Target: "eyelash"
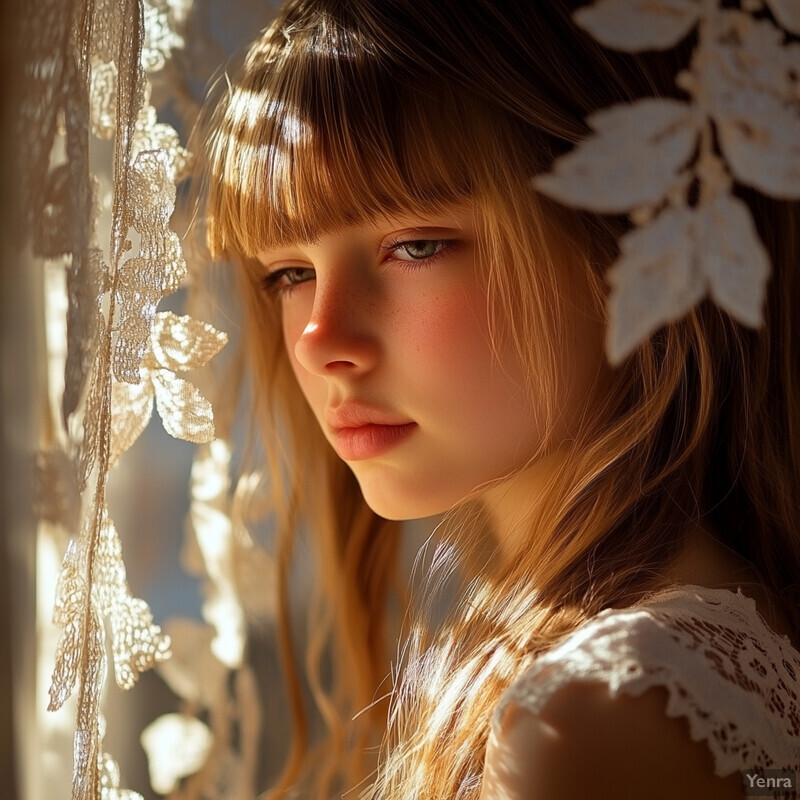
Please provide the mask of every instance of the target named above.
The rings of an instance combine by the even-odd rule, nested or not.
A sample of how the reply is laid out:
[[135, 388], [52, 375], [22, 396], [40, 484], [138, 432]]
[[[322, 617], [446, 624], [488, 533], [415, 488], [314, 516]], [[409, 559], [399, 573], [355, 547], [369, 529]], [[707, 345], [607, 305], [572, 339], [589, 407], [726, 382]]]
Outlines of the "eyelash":
[[395, 259], [396, 263], [403, 264], [402, 269], [417, 269], [421, 267], [430, 267], [440, 258], [452, 251], [458, 240], [438, 239], [402, 239], [391, 242], [381, 248], [383, 250], [387, 252], [394, 252], [405, 246], [422, 243], [429, 244], [442, 245], [433, 255], [425, 258], [406, 260], [408, 259]]
[[281, 280], [289, 273], [296, 271], [300, 271], [311, 268], [297, 267], [288, 267], [273, 271], [265, 275], [260, 279], [263, 287], [267, 293], [275, 297], [282, 297], [290, 295], [296, 289], [307, 281], [298, 281], [294, 283], [286, 284], [281, 284]]
[[[391, 259], [395, 264], [399, 264], [402, 270], [414, 270], [422, 268], [429, 268], [441, 258], [448, 254], [458, 244], [458, 240], [442, 239], [426, 239], [402, 239], [391, 242], [379, 248], [384, 252], [392, 253], [405, 246], [422, 243], [428, 244], [433, 243], [441, 246], [434, 254], [426, 258], [414, 259]], [[281, 280], [292, 272], [311, 269], [307, 267], [286, 267], [270, 272], [261, 279], [262, 285], [268, 294], [278, 297], [286, 297], [293, 293], [298, 287], [308, 281], [301, 281], [291, 284], [281, 284]]]

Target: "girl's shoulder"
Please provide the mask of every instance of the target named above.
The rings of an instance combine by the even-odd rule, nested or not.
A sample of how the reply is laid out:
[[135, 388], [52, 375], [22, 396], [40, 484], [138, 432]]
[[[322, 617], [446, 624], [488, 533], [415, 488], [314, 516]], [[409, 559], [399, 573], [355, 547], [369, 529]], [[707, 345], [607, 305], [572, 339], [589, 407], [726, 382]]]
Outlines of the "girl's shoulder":
[[[756, 768], [775, 768], [800, 771], [800, 655], [787, 637], [776, 634], [763, 619], [754, 600], [740, 592], [682, 584], [663, 590], [628, 608], [604, 610], [569, 634], [562, 642], [536, 660], [505, 692], [492, 719], [495, 744], [502, 730], [521, 709], [544, 731], [542, 720], [560, 715], [567, 727], [592, 728], [604, 720], [640, 726], [653, 722], [653, 736], [685, 733], [687, 750], [703, 741], [713, 760], [708, 769], [710, 776], [735, 776], [738, 785], [740, 771]], [[600, 753], [614, 731], [592, 732]], [[556, 740], [560, 732], [553, 730], [548, 734], [542, 741]], [[663, 718], [664, 730], [656, 731]], [[636, 747], [635, 740], [624, 747]]]

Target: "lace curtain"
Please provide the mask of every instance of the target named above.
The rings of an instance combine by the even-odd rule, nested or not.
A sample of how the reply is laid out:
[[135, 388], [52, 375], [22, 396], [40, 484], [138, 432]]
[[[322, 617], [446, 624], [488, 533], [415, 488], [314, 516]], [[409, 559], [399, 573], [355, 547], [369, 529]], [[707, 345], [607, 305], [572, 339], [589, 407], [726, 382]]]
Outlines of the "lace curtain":
[[[4, 216], [3, 319], [4, 517], [7, 523], [3, 616], [3, 644], [15, 644], [0, 673], [11, 713], [3, 733], [16, 795], [27, 800], [40, 797], [132, 800], [155, 791], [175, 797], [246, 798], [254, 796], [260, 721], [254, 675], [244, 658], [247, 614], [268, 616], [269, 602], [242, 604], [244, 581], [269, 582], [271, 561], [246, 532], [228, 476], [231, 411], [223, 409], [217, 431], [212, 418], [213, 383], [198, 373], [224, 346], [227, 336], [204, 319], [193, 291], [199, 259], [189, 269], [181, 240], [189, 210], [175, 203], [192, 170], [185, 140], [212, 72], [269, 21], [270, 4], [246, 0], [237, 3], [182, 0], [31, 0], [17, 8], [3, 5], [7, 36], [4, 108]], [[167, 531], [144, 531], [146, 509], [189, 506], [189, 500], [159, 496], [160, 485], [130, 497], [136, 478], [126, 459], [146, 473], [162, 466], [145, 440], [162, 437], [167, 433], [198, 445], [183, 560], [203, 590], [194, 615], [165, 623], [130, 589], [125, 563], [137, 546], [178, 540], [183, 534], [180, 514]], [[105, 708], [115, 729], [126, 725], [112, 716], [123, 705], [107, 674], [120, 689], [131, 689], [144, 671], [156, 666], [172, 693], [172, 712], [158, 717], [140, 737], [149, 758], [151, 788], [126, 789], [114, 756], [105, 750]], [[138, 747], [139, 730], [113, 739]]]

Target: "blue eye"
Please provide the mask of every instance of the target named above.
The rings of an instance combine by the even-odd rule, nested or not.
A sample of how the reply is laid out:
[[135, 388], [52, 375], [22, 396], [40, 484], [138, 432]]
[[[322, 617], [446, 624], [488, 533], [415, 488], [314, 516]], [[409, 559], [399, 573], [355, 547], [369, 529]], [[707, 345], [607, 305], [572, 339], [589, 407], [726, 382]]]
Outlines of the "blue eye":
[[313, 268], [307, 267], [285, 267], [273, 271], [263, 277], [262, 282], [265, 289], [274, 294], [279, 295], [284, 295], [289, 293], [302, 284], [315, 279], [315, 272]]
[[422, 261], [434, 258], [454, 243], [450, 240], [420, 239], [395, 242], [387, 246], [386, 249], [391, 251], [396, 259], [402, 261]]

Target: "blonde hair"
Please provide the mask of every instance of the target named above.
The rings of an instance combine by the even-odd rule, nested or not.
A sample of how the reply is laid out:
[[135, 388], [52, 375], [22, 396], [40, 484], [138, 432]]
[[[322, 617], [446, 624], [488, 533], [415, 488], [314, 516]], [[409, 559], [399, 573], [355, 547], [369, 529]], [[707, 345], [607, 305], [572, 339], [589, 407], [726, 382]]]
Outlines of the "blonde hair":
[[[408, 601], [397, 579], [398, 526], [371, 513], [352, 475], [327, 445], [295, 383], [281, 341], [279, 308], [263, 291], [256, 253], [289, 242], [310, 242], [326, 231], [402, 211], [426, 213], [464, 201], [479, 207], [490, 312], [509, 320], [518, 352], [529, 366], [530, 392], [543, 400], [545, 421], [555, 419], [555, 400], [567, 370], [555, 355], [571, 302], [564, 290], [564, 271], [579, 270], [600, 302], [605, 290], [602, 277], [624, 224], [554, 207], [531, 190], [529, 179], [586, 132], [583, 117], [592, 109], [654, 92], [667, 93], [686, 50], [640, 58], [608, 54], [572, 25], [568, 1], [501, 4], [447, 0], [293, 0], [252, 47], [235, 82], [213, 109], [207, 148], [206, 214], [209, 248], [239, 265], [246, 310], [245, 335], [274, 487], [279, 533], [281, 637], [288, 686], [296, 720], [294, 749], [274, 795], [279, 796], [305, 773], [314, 773], [317, 796], [372, 780], [371, 796], [386, 798], [477, 797], [490, 715], [502, 691], [531, 659], [603, 607], [630, 605], [660, 587], [690, 523], [702, 523], [755, 566], [800, 633], [800, 378], [800, 327], [791, 324], [791, 310], [800, 307], [798, 207], [746, 195], [775, 266], [763, 331], [744, 330], [708, 302], [659, 331], [617, 370], [576, 434], [568, 466], [553, 474], [527, 524], [530, 535], [516, 555], [490, 575], [469, 574], [462, 605], [439, 633], [424, 621], [425, 602], [408, 625], [403, 669], [392, 691], [389, 724], [376, 774], [371, 748], [386, 730], [387, 702], [378, 698], [390, 665], [386, 608], [394, 585], [403, 611]], [[310, 752], [288, 612], [288, 575], [300, 525], [309, 529], [321, 567], [316, 622], [307, 653], [307, 678], [330, 735], [321, 750]], [[466, 563], [485, 530], [471, 503], [451, 514], [444, 537], [456, 540]], [[323, 681], [323, 660], [330, 655], [334, 681]]]

